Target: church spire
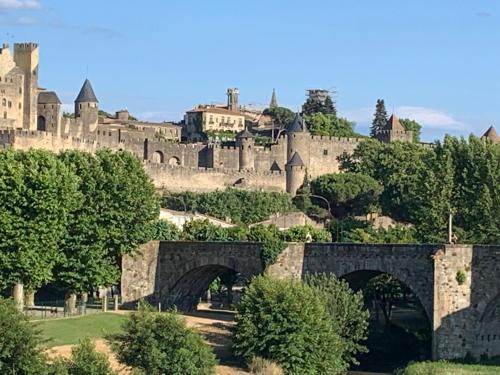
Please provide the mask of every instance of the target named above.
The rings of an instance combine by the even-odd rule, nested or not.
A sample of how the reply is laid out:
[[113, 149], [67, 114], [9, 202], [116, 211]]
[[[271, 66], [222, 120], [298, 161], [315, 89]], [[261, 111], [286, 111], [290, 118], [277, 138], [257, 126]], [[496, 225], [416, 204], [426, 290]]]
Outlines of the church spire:
[[278, 107], [278, 105], [276, 97], [275, 89], [273, 87], [273, 90], [271, 100], [269, 106], [270, 109], [273, 109]]

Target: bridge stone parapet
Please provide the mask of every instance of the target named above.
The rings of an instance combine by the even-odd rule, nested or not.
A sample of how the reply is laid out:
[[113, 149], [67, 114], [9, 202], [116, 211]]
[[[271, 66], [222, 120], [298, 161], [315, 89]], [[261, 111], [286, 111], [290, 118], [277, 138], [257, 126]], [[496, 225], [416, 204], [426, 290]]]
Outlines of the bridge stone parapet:
[[[424, 309], [432, 329], [432, 354], [434, 359], [454, 359], [466, 357], [467, 352], [477, 357], [483, 355], [500, 356], [500, 246], [442, 245], [398, 245], [319, 243], [290, 243], [274, 264], [265, 271], [276, 278], [302, 278], [305, 274], [331, 273], [348, 281], [352, 288], [357, 289], [371, 278], [382, 273], [392, 275], [407, 285], [419, 299]], [[130, 304], [142, 298], [166, 306], [173, 303], [181, 309], [189, 310], [195, 307], [200, 297], [208, 288], [213, 279], [227, 272], [235, 272], [247, 279], [264, 272], [261, 260], [262, 244], [249, 242], [154, 242], [144, 245], [137, 255], [124, 257], [122, 267], [122, 297], [124, 302]], [[466, 276], [458, 279], [457, 274]]]

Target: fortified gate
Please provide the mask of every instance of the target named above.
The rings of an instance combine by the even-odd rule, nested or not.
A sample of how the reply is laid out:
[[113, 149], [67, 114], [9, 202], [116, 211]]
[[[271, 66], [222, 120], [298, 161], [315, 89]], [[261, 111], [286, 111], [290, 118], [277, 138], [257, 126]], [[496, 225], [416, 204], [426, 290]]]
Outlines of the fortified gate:
[[[483, 354], [500, 355], [500, 246], [440, 245], [376, 245], [325, 243], [290, 243], [277, 262], [268, 268], [267, 272], [276, 277], [283, 278], [291, 277], [299, 278], [304, 275], [322, 272], [334, 274], [347, 280], [354, 290], [373, 277], [382, 273], [390, 274], [406, 284], [420, 300], [432, 328], [432, 355], [434, 359], [463, 358], [468, 352], [477, 357]], [[166, 306], [173, 303], [183, 310], [192, 309], [215, 277], [230, 270], [249, 278], [263, 272], [261, 257], [261, 244], [248, 242], [179, 242], [153, 241], [143, 246], [138, 254], [123, 259], [122, 296], [124, 303], [133, 303], [142, 298]], [[458, 274], [465, 275], [465, 282], [459, 282]]]

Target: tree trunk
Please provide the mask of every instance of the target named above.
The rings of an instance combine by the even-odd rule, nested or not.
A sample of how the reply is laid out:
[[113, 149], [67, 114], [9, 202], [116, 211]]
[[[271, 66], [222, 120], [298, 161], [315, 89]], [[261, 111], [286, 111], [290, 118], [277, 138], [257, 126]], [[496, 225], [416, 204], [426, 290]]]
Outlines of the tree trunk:
[[77, 297], [75, 293], [69, 292], [66, 295], [66, 306], [67, 310], [66, 310], [69, 315], [72, 315], [76, 313], [76, 303]]
[[17, 308], [22, 311], [24, 307], [24, 285], [21, 283], [16, 283], [13, 288], [12, 294], [14, 302]]
[[35, 305], [35, 291], [31, 291], [27, 290], [25, 293], [24, 300], [26, 308], [27, 307], [34, 307]]
[[81, 294], [81, 300], [83, 304], [86, 304], [88, 301], [88, 292], [84, 292], [82, 293]]

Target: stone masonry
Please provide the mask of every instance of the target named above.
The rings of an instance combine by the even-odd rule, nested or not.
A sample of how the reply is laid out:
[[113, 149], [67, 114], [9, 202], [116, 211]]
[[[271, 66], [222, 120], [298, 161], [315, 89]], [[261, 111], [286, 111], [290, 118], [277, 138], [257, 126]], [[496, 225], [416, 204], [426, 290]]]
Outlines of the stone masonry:
[[[500, 273], [500, 246], [432, 245], [375, 245], [324, 243], [291, 243], [280, 256], [277, 262], [268, 268], [267, 272], [275, 277], [284, 278], [291, 277], [300, 278], [304, 275], [321, 272], [332, 273], [347, 280], [355, 290], [366, 281], [380, 273], [391, 274], [406, 284], [420, 300], [433, 331], [432, 340], [432, 355], [434, 359], [447, 359], [462, 358], [468, 353], [478, 357], [485, 354], [489, 356], [500, 355], [500, 283], [498, 277]], [[258, 243], [240, 242], [156, 242], [145, 244], [137, 255], [123, 258], [122, 297], [125, 303], [132, 304], [142, 298], [167, 306], [174, 303], [181, 309], [192, 309], [214, 278], [229, 270], [237, 272], [247, 279], [263, 271], [260, 255], [262, 246]], [[459, 283], [458, 273], [465, 275], [465, 282]]]

